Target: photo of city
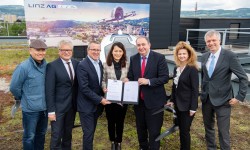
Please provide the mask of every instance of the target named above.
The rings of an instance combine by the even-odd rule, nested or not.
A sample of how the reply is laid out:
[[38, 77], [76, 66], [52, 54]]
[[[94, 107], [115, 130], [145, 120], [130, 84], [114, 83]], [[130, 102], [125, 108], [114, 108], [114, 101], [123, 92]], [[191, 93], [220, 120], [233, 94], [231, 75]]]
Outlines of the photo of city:
[[37, 39], [41, 39], [45, 41], [47, 45], [52, 47], [56, 45], [61, 39], [67, 39], [72, 41], [74, 45], [87, 45], [89, 41], [96, 40], [101, 42], [101, 41], [106, 35], [119, 33], [117, 32], [121, 30], [123, 34], [142, 35], [149, 36], [149, 20], [150, 8], [149, 4], [138, 4], [120, 3], [86, 2], [44, 1], [37, 1], [27, 0], [24, 4], [26, 24], [27, 34], [28, 40]]

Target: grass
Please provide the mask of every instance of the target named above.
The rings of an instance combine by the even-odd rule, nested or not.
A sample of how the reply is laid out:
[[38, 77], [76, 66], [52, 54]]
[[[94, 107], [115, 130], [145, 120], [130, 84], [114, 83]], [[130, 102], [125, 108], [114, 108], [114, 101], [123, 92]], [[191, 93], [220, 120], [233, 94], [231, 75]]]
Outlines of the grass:
[[[250, 127], [249, 124], [249, 114], [248, 116], [249, 107], [243, 105], [239, 105], [234, 107], [232, 111], [231, 132], [231, 142], [233, 150], [244, 150], [248, 149], [250, 145], [249, 140]], [[11, 118], [10, 115], [11, 106], [8, 106], [3, 109], [4, 122], [1, 123], [0, 132], [0, 149], [22, 149], [22, 134], [20, 131], [22, 130], [21, 117], [21, 111], [19, 110], [16, 115], [15, 118]], [[134, 150], [138, 149], [137, 135], [136, 130], [135, 123], [135, 119], [133, 110], [132, 105], [130, 105], [126, 116], [125, 123], [123, 139], [123, 150]], [[198, 111], [193, 122], [191, 129], [192, 142], [191, 147], [192, 150], [200, 150], [205, 149], [204, 130], [202, 122], [202, 117], [200, 108]], [[107, 121], [104, 113], [99, 119], [98, 122], [94, 140], [94, 150], [106, 150], [110, 148], [110, 144], [107, 129]], [[174, 150], [179, 149], [179, 135], [178, 131], [171, 135], [161, 140], [161, 150]], [[81, 127], [73, 129], [73, 141], [72, 139], [73, 150], [81, 149], [82, 145], [82, 130]], [[162, 132], [164, 131], [172, 125], [172, 114], [166, 112], [164, 118], [164, 124], [162, 128]], [[50, 133], [51, 132], [47, 132], [46, 138], [45, 149], [49, 149]], [[79, 116], [77, 115], [75, 124], [80, 124]], [[243, 113], [244, 111], [244, 115], [239, 113]], [[240, 122], [236, 121], [240, 119]]]
[[[0, 52], [1, 52], [0, 59], [0, 74], [2, 75], [6, 74], [7, 75], [11, 75], [16, 67], [16, 66], [29, 57], [29, 52], [27, 47], [25, 46], [24, 46], [17, 50], [12, 48], [13, 49], [6, 48], [8, 49], [2, 49]], [[49, 48], [46, 53], [46, 57], [45, 57], [47, 62], [49, 62], [57, 58], [58, 56], [58, 52], [56, 48]], [[4, 48], [8, 47], [10, 46], [7, 46]]]
[[[0, 149], [6, 149], [17, 150], [22, 149], [22, 118], [20, 109], [14, 118], [10, 118], [10, 111], [13, 104], [13, 96], [9, 93], [5, 93], [0, 91], [1, 96], [0, 101]], [[250, 119], [249, 115], [250, 109], [249, 105], [243, 104], [239, 104], [232, 108], [231, 127], [231, 140], [232, 150], [244, 150], [249, 149], [250, 145], [249, 134], [250, 136]], [[17, 50], [13, 49], [7, 49], [1, 50], [0, 61], [0, 71], [1, 75], [9, 77], [12, 73], [17, 64], [18, 64], [29, 57], [29, 54], [26, 48]], [[130, 105], [128, 109], [125, 121], [124, 133], [122, 146], [124, 150], [134, 150], [138, 149], [137, 132], [136, 134], [135, 118], [132, 105]], [[191, 150], [206, 150], [204, 135], [205, 133], [202, 121], [201, 109], [199, 108], [194, 119], [191, 129], [191, 135], [192, 139]], [[94, 140], [94, 150], [106, 150], [110, 149], [110, 145], [107, 128], [107, 121], [104, 113], [99, 119], [98, 122]], [[176, 150], [180, 148], [179, 137], [178, 131], [171, 135], [161, 140], [161, 150]], [[80, 127], [73, 129], [73, 138], [72, 142], [73, 150], [78, 150], [82, 148], [82, 130]], [[162, 127], [162, 132], [166, 130], [172, 126], [172, 114], [168, 112], [165, 112], [164, 117], [164, 123]], [[48, 62], [52, 61], [58, 57], [57, 50], [55, 49], [48, 49], [46, 58]], [[46, 136], [45, 150], [49, 149], [50, 133], [49, 131]], [[167, 90], [170, 90], [172, 82], [171, 81], [165, 86]], [[75, 124], [80, 124], [79, 117], [78, 114], [76, 118]]]

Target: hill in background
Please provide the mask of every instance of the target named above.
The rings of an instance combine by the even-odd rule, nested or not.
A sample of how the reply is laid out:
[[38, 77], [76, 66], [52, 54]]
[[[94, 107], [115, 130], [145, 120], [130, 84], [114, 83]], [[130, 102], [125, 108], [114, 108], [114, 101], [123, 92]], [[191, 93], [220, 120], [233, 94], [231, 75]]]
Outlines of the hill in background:
[[0, 4], [0, 15], [9, 14], [19, 16], [24, 16], [24, 6], [20, 5], [3, 5], [1, 6]]
[[208, 18], [212, 18], [216, 17], [221, 18], [250, 18], [250, 8], [238, 8], [240, 9], [232, 10], [226, 10], [222, 9], [214, 10], [197, 10], [196, 12], [194, 11], [181, 11], [181, 17], [195, 17]]

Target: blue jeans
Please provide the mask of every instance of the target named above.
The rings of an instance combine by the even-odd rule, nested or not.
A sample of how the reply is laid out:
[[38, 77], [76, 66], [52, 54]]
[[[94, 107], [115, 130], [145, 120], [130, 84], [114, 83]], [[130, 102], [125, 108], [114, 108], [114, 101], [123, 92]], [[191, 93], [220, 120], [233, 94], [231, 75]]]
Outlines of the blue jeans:
[[45, 136], [47, 130], [48, 120], [47, 112], [46, 111], [34, 112], [26, 112], [22, 111], [23, 117], [23, 126], [24, 130], [23, 137], [23, 149], [26, 150], [44, 150]]

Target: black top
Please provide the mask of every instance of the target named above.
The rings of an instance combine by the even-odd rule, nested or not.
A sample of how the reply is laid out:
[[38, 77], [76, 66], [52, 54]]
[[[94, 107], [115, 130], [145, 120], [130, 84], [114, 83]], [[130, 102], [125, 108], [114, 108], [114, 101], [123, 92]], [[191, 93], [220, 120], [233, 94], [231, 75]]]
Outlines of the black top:
[[122, 63], [113, 61], [115, 72], [117, 80], [119, 80], [121, 76], [121, 64]]

